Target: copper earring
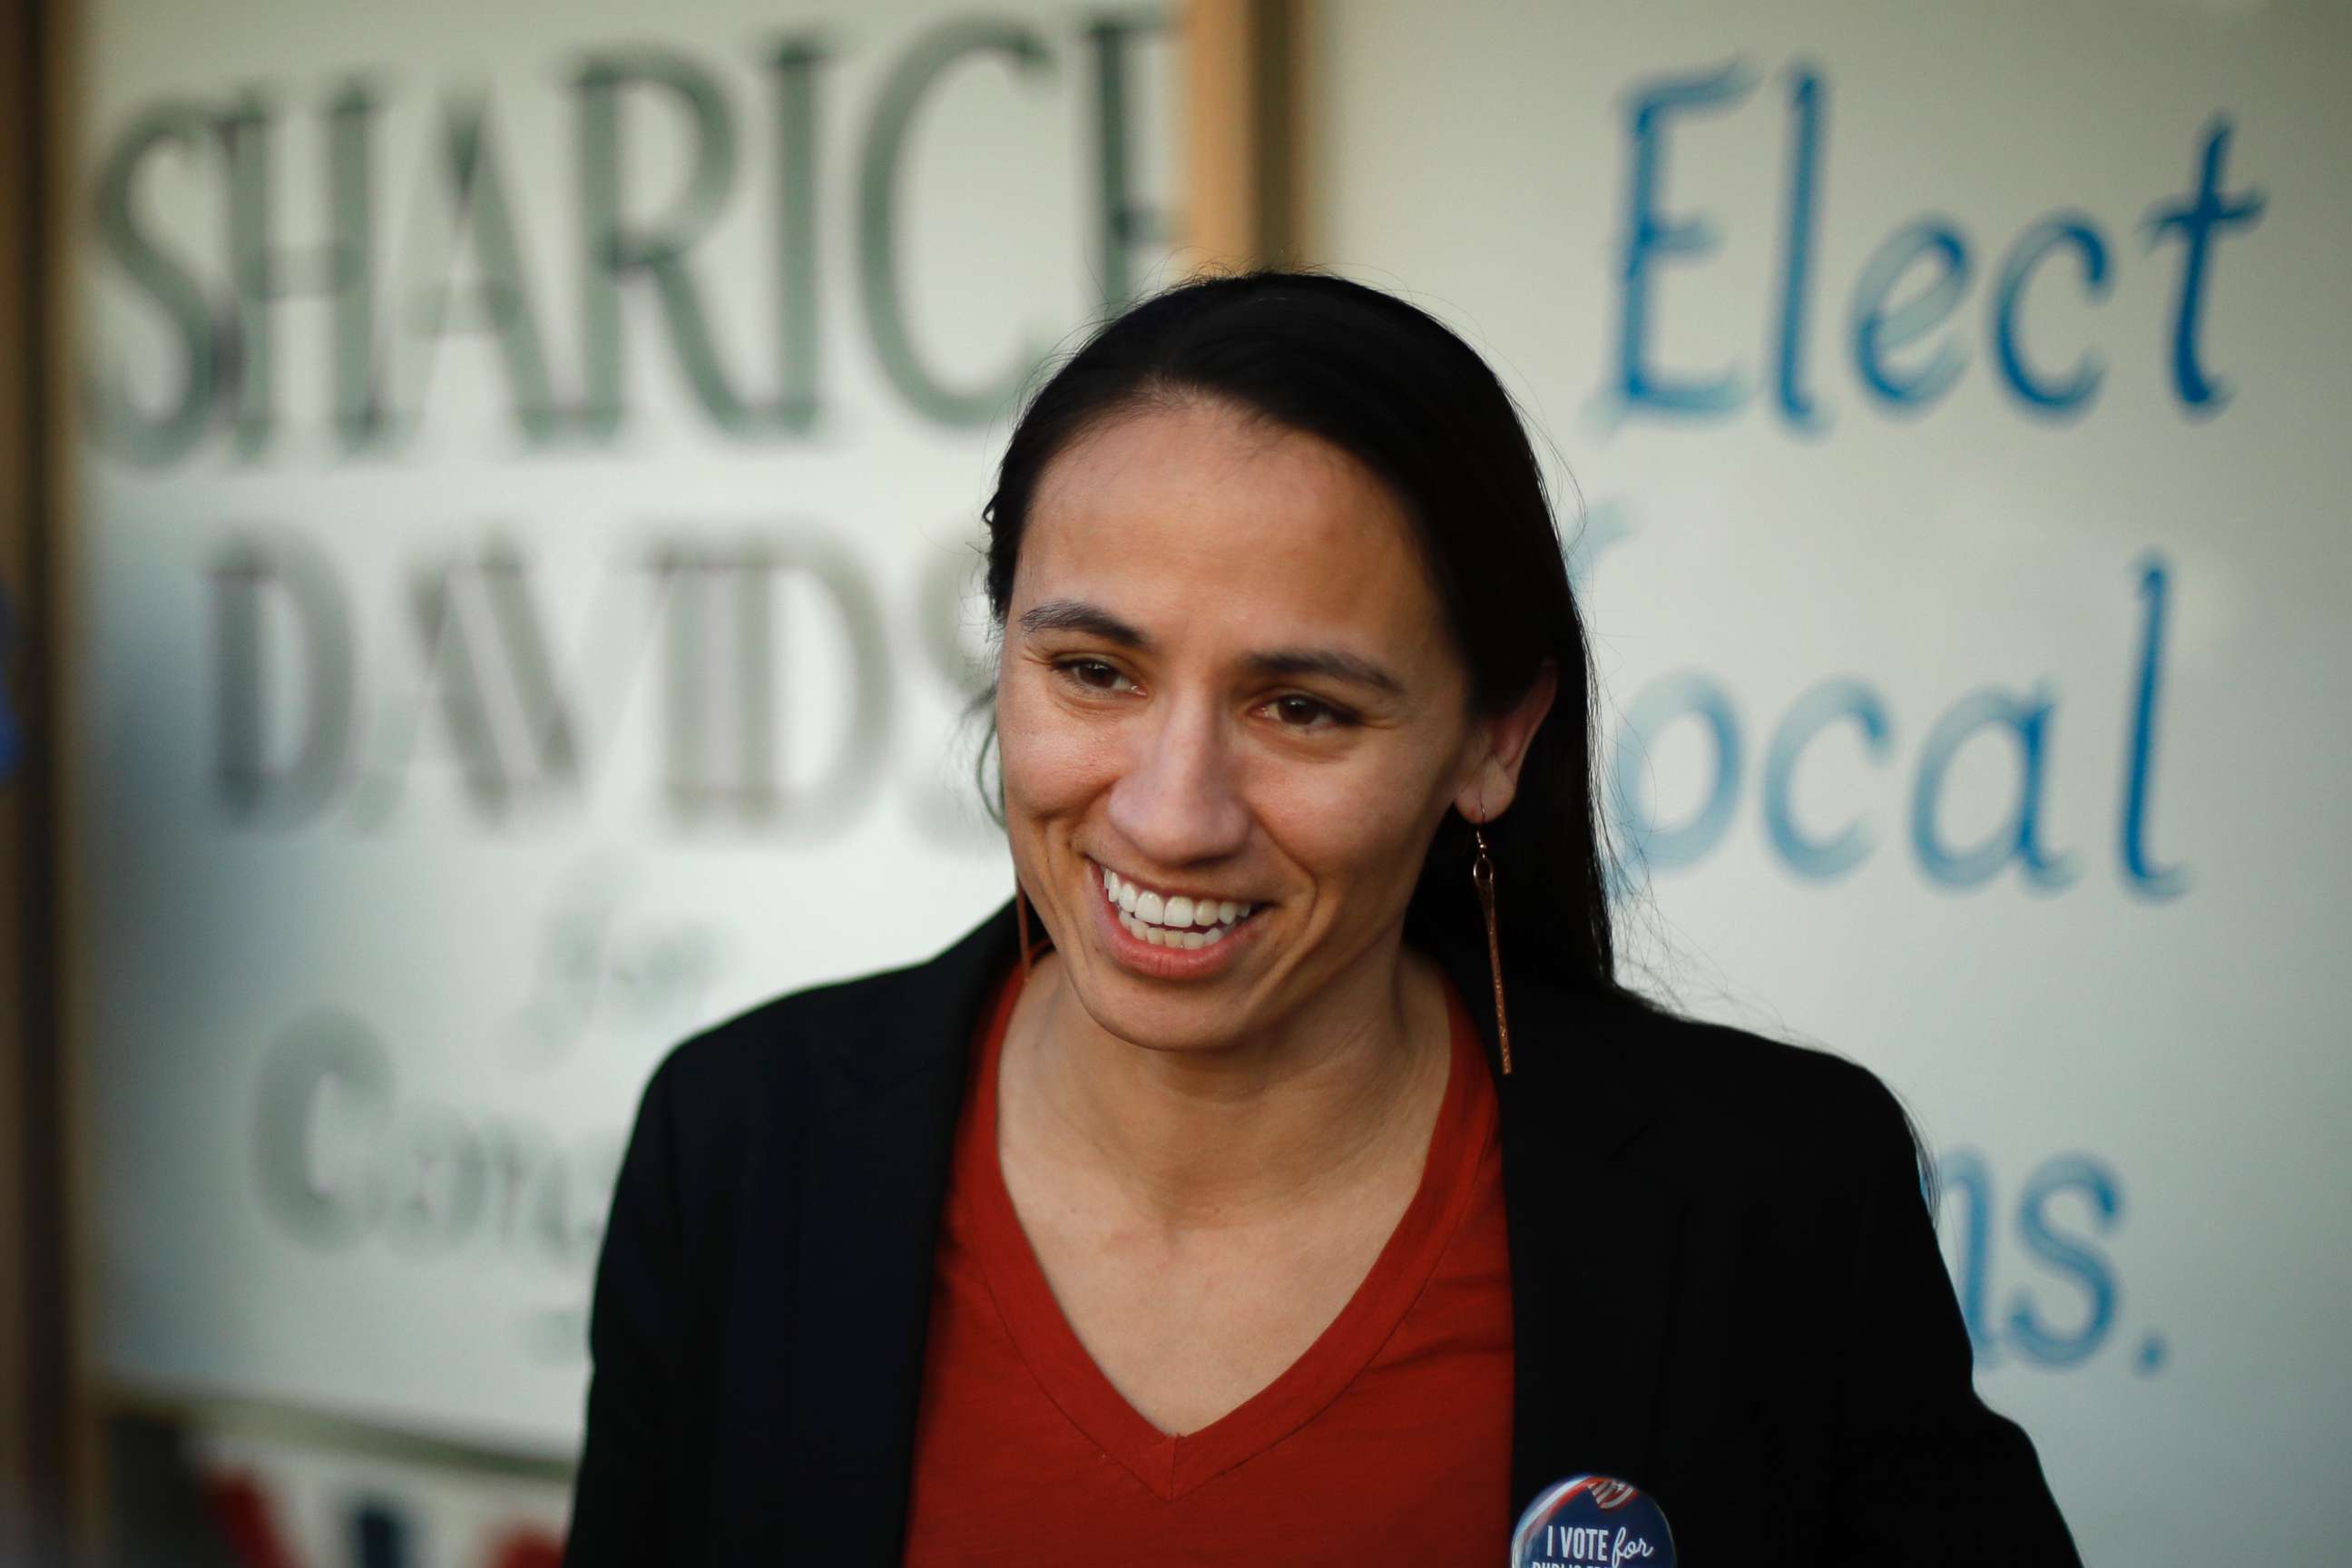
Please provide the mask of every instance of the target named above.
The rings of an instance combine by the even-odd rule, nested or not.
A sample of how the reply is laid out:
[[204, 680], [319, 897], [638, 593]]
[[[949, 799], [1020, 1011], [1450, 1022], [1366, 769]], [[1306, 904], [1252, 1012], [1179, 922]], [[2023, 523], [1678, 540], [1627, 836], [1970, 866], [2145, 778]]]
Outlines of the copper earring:
[[1471, 875], [1483, 909], [1489, 952], [1502, 1076], [1509, 1077], [1512, 1068], [1494, 889], [1495, 870], [1480, 825], [1472, 824], [1476, 850]]
[[1016, 887], [1015, 897], [1017, 927], [1019, 934], [1022, 972], [1025, 984], [1031, 972], [1032, 955], [1029, 931], [1028, 909], [1024, 889], [1016, 873]]

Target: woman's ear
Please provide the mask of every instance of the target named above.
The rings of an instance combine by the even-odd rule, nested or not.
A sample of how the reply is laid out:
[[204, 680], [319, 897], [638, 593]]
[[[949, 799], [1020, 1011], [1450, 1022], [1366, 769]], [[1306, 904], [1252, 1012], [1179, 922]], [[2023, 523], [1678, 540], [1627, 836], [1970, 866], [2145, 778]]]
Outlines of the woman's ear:
[[1520, 770], [1533, 738], [1549, 710], [1557, 692], [1558, 667], [1555, 660], [1547, 657], [1521, 699], [1504, 713], [1481, 722], [1473, 731], [1479, 759], [1454, 802], [1462, 816], [1475, 822], [1490, 821], [1506, 810], [1515, 797]]

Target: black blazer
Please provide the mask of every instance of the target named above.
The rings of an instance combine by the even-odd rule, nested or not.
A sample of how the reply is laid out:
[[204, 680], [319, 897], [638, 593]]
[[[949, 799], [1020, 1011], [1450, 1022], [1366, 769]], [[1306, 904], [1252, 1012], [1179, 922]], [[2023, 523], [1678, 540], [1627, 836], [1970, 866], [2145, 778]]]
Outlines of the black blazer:
[[[1512, 1510], [1557, 1479], [1591, 1471], [1629, 1479], [1659, 1501], [1688, 1564], [2080, 1563], [2026, 1435], [1972, 1392], [1970, 1348], [1931, 1226], [1905, 1119], [1878, 1078], [1833, 1055], [1571, 994], [1539, 974], [1506, 973], [1515, 1070], [1498, 1082], [1515, 1321]], [[646, 1088], [614, 1197], [594, 1282], [590, 1333], [593, 1367], [566, 1562], [572, 1564], [867, 1564], [899, 1561], [936, 1237], [971, 1042], [990, 987], [1018, 957], [1011, 901], [931, 961], [783, 996], [685, 1042], [664, 1060]], [[1482, 937], [1476, 947], [1437, 951], [1496, 1058], [1492, 992]], [[1358, 1558], [1367, 1545], [1338, 1529], [1334, 1548]]]

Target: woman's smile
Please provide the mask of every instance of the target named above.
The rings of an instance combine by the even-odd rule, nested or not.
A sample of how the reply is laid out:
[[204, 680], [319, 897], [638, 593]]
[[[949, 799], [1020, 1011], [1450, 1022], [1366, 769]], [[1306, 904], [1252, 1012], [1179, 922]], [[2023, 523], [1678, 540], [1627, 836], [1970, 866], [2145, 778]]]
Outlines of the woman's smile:
[[[1216, 941], [1239, 920], [1245, 919], [1258, 907], [1257, 901], [1235, 900], [1207, 893], [1181, 893], [1164, 889], [1127, 876], [1089, 858], [1097, 889], [1132, 919], [1129, 928], [1143, 935], [1148, 933], [1142, 928], [1157, 928], [1171, 937], [1197, 935], [1207, 941]], [[1188, 948], [1201, 946], [1201, 941], [1187, 940], [1179, 944]]]
[[[1407, 514], [1386, 481], [1366, 463], [1306, 432], [1268, 429], [1234, 405], [1198, 401], [1142, 409], [1089, 431], [1046, 469], [1013, 584], [997, 692], [1004, 805], [1016, 868], [1033, 866], [1043, 916], [1077, 962], [1071, 974], [1087, 1026], [1134, 1045], [1190, 1048], [1249, 1044], [1266, 1058], [1352, 1033], [1347, 1014], [1392, 1012], [1374, 956], [1412, 897], [1432, 834], [1460, 795], [1478, 799], [1486, 730], [1467, 710], [1467, 680]], [[1176, 992], [1147, 982], [1214, 980], [1217, 988]]]
[[1269, 906], [1262, 902], [1224, 900], [1202, 894], [1172, 893], [1146, 886], [1089, 858], [1086, 860], [1089, 901], [1097, 909], [1096, 928], [1103, 946], [1123, 967], [1153, 978], [1200, 978], [1221, 972], [1238, 958], [1240, 948], [1256, 933], [1258, 919]]

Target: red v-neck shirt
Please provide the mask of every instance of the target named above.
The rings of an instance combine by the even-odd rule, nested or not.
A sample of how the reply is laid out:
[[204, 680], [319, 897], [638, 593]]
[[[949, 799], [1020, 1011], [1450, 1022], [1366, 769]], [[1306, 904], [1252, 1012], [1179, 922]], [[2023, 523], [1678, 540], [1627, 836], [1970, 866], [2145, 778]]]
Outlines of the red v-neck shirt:
[[1383, 1562], [1491, 1566], [1507, 1559], [1513, 1361], [1508, 1262], [1495, 1089], [1466, 1010], [1449, 981], [1450, 1074], [1417, 1193], [1356, 1294], [1297, 1363], [1237, 1408], [1196, 1432], [1172, 1436], [1150, 1426], [1101, 1373], [1062, 1315], [1011, 1203], [996, 1154], [997, 1062], [1021, 980], [1017, 967], [1000, 986], [974, 1051], [938, 1246], [914, 1457], [905, 1561], [908, 1564], [1201, 1564]]

